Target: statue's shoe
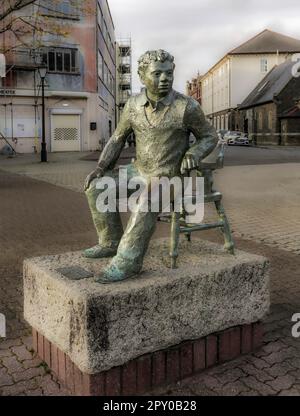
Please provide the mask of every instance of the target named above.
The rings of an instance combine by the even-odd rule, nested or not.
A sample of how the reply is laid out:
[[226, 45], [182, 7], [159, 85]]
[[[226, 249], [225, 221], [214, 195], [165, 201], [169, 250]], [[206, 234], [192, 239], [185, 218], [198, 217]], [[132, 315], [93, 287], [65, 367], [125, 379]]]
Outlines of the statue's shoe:
[[140, 267], [139, 269], [133, 268], [129, 268], [126, 270], [122, 270], [117, 266], [114, 264], [112, 264], [106, 268], [100, 276], [96, 277], [95, 281], [98, 283], [107, 284], [108, 284], [125, 280], [130, 279], [137, 277], [140, 270]]
[[99, 245], [96, 245], [88, 249], [84, 250], [84, 256], [88, 258], [99, 258], [110, 257], [114, 256], [117, 252], [117, 248], [113, 248], [103, 247]]

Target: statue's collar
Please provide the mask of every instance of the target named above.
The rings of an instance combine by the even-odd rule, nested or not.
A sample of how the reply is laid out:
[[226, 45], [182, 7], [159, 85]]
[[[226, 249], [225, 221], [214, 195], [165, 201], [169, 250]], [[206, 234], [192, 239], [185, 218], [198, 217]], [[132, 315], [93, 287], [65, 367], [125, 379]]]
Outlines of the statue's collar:
[[[173, 102], [175, 97], [175, 92], [174, 90], [170, 90], [172, 91], [165, 97], [158, 101], [160, 103], [161, 103], [166, 106], [170, 106]], [[149, 100], [146, 93], [146, 89], [143, 89], [139, 96], [138, 97], [138, 103], [140, 106], [144, 106], [149, 103]]]

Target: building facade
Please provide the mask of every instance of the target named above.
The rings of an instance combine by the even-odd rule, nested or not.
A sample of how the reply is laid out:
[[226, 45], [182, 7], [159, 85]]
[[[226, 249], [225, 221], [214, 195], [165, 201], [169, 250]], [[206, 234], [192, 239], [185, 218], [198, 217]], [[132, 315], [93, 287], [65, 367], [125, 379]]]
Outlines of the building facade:
[[225, 129], [234, 130], [238, 129], [239, 124], [238, 107], [255, 87], [275, 65], [279, 65], [288, 59], [295, 53], [300, 52], [300, 40], [294, 39], [269, 30], [265, 30], [253, 38], [228, 53], [207, 72], [201, 79], [202, 108], [207, 117], [217, 129]]
[[274, 67], [252, 91], [239, 107], [238, 129], [245, 132], [256, 144], [275, 145], [300, 145], [300, 76], [294, 76], [292, 70], [296, 63], [291, 60], [288, 60], [283, 63]]
[[67, 27], [65, 36], [52, 33], [43, 33], [41, 38], [37, 41], [35, 33], [30, 34], [32, 47], [24, 46], [16, 48], [9, 34], [0, 34], [0, 45], [4, 50], [11, 48], [6, 54], [6, 77], [2, 79], [2, 86], [0, 90], [0, 132], [10, 141], [17, 152], [28, 153], [40, 150], [42, 114], [41, 105], [41, 81], [38, 68], [45, 65], [47, 69], [45, 81], [45, 122], [47, 151], [81, 151], [101, 149], [115, 128], [116, 116], [115, 86], [116, 82], [116, 60], [114, 27], [107, 0], [89, 0], [84, 4], [90, 9], [86, 14], [84, 8], [79, 9], [68, 1], [55, 3], [44, 0], [37, 5], [29, 5], [26, 13], [39, 13], [49, 21], [54, 20]]
[[202, 80], [202, 76], [198, 74], [198, 76], [190, 81], [187, 82], [186, 87], [186, 93], [187, 95], [192, 97], [197, 101], [198, 101], [201, 106], [202, 104], [202, 84], [201, 86]]

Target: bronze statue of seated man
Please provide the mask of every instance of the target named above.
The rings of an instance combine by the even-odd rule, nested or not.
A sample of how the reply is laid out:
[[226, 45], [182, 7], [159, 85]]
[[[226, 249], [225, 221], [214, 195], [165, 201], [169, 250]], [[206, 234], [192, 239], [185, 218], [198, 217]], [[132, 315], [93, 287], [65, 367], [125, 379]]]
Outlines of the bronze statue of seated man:
[[[84, 251], [85, 257], [96, 258], [113, 256], [110, 264], [98, 279], [99, 283], [107, 283], [124, 280], [138, 274], [142, 268], [143, 260], [151, 237], [155, 229], [158, 212], [145, 211], [138, 206], [136, 210], [132, 212], [125, 231], [123, 231], [119, 212], [100, 212], [97, 208], [97, 198], [101, 198], [102, 189], [97, 189], [96, 184], [100, 177], [109, 176], [117, 181], [119, 177], [118, 172], [113, 169], [126, 142], [127, 136], [134, 132], [136, 143], [136, 161], [126, 166], [127, 180], [141, 175], [147, 181], [154, 177], [164, 177], [171, 178], [182, 175], [186, 171], [197, 167], [198, 163], [210, 153], [217, 144], [218, 138], [215, 130], [206, 119], [198, 102], [172, 89], [175, 69], [174, 58], [168, 52], [161, 50], [145, 52], [138, 61], [138, 72], [145, 89], [139, 94], [131, 97], [126, 103], [118, 126], [102, 152], [96, 169], [87, 176], [85, 183], [85, 190], [95, 226], [99, 237], [99, 244]], [[196, 141], [190, 148], [189, 143], [190, 132], [195, 136]]]

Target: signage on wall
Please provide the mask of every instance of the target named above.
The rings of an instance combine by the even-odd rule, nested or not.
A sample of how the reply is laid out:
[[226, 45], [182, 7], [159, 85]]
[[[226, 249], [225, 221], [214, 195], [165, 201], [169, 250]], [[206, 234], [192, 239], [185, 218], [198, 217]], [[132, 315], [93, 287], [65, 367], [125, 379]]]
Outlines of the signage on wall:
[[15, 95], [16, 91], [15, 90], [5, 89], [0, 89], [0, 95]]

